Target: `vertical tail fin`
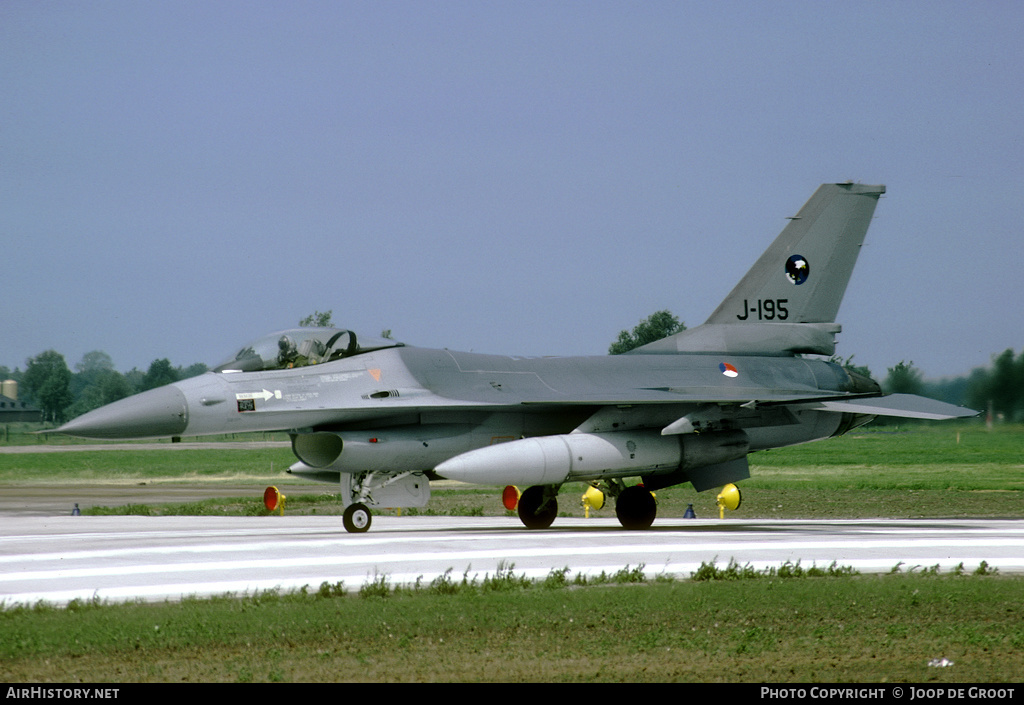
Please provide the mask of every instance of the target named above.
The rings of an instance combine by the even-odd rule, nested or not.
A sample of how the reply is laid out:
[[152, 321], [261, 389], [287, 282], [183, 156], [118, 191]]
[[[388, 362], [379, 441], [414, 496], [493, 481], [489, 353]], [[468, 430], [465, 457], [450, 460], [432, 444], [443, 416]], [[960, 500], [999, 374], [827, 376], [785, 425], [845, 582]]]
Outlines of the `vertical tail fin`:
[[702, 326], [685, 331], [637, 349], [641, 353], [695, 352], [764, 355], [791, 355], [799, 353], [833, 354], [834, 335], [840, 329], [835, 320], [879, 197], [885, 192], [885, 187], [845, 183], [821, 185], [797, 214]]
[[849, 184], [825, 184], [820, 186], [804, 206], [708, 319], [709, 324], [778, 322], [801, 323], [834, 322], [879, 197], [886, 191], [884, 186]]

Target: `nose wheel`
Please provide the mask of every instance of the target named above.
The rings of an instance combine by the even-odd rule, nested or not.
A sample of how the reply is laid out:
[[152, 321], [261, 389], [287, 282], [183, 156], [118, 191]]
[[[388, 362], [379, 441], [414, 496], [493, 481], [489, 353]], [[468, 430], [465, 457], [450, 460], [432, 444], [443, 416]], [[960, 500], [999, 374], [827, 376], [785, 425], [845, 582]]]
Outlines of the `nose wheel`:
[[343, 523], [346, 530], [351, 533], [364, 533], [369, 529], [372, 521], [372, 516], [370, 510], [363, 504], [358, 502], [348, 506], [345, 510], [343, 516]]

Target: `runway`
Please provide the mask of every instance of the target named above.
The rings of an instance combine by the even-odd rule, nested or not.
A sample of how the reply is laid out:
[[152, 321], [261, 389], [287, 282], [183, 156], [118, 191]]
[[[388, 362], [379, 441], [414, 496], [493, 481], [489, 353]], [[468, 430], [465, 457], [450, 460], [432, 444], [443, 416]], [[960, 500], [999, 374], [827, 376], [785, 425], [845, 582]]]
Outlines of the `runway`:
[[1024, 520], [860, 520], [838, 521], [728, 520], [658, 520], [650, 531], [624, 532], [615, 519], [558, 519], [550, 530], [528, 531], [512, 518], [421, 517], [376, 516], [369, 534], [347, 534], [339, 517], [34, 517], [0, 518], [0, 603], [30, 605], [41, 601], [62, 606], [75, 599], [117, 602], [136, 600], [178, 600], [184, 597], [253, 593], [277, 588], [286, 591], [341, 582], [350, 592], [385, 575], [390, 585], [430, 581], [450, 570], [452, 579], [482, 578], [503, 566], [531, 578], [542, 578], [553, 570], [570, 569], [569, 579], [578, 574], [595, 575], [643, 565], [646, 575], [670, 574], [685, 580], [706, 561], [724, 566], [732, 559], [759, 569], [798, 561], [805, 567], [849, 566], [863, 573], [887, 573], [898, 565], [905, 571], [937, 567], [947, 573], [960, 564], [970, 573], [983, 561], [1003, 573], [1024, 573]]

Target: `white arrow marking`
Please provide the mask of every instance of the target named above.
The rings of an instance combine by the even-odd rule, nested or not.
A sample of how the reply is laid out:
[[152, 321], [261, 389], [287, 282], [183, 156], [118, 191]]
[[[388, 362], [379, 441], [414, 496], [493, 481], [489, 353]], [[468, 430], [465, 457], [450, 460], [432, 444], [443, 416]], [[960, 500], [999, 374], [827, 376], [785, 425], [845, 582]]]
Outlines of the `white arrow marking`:
[[253, 399], [262, 399], [264, 402], [275, 397], [280, 398], [281, 393], [278, 389], [273, 392], [264, 389], [260, 392], [250, 393], [236, 393], [236, 400]]

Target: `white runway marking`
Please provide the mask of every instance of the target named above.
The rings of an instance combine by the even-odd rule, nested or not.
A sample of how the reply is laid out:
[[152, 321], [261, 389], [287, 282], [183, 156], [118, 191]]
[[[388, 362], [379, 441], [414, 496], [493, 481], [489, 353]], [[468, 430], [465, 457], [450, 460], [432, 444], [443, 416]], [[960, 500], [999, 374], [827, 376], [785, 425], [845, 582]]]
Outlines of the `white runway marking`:
[[370, 534], [345, 534], [337, 517], [206, 518], [202, 517], [32, 517], [0, 520], [0, 603], [32, 605], [40, 600], [59, 605], [74, 600], [153, 600], [270, 590], [317, 589], [321, 583], [342, 583], [351, 591], [384, 575], [392, 585], [420, 581], [426, 584], [450, 570], [452, 578], [491, 576], [502, 566], [531, 578], [540, 578], [567, 567], [571, 574], [594, 575], [642, 565], [647, 576], [665, 573], [686, 579], [704, 563], [727, 564], [730, 560], [759, 569], [800, 561], [802, 566], [839, 564], [865, 572], [888, 572], [899, 563], [904, 570], [938, 567], [945, 573], [959, 565], [971, 572], [983, 561], [1005, 573], [1024, 572], [1024, 521], [986, 520], [743, 521], [665, 520], [646, 532], [624, 532], [614, 519], [561, 519], [548, 531], [526, 531], [515, 518], [375, 517]]

